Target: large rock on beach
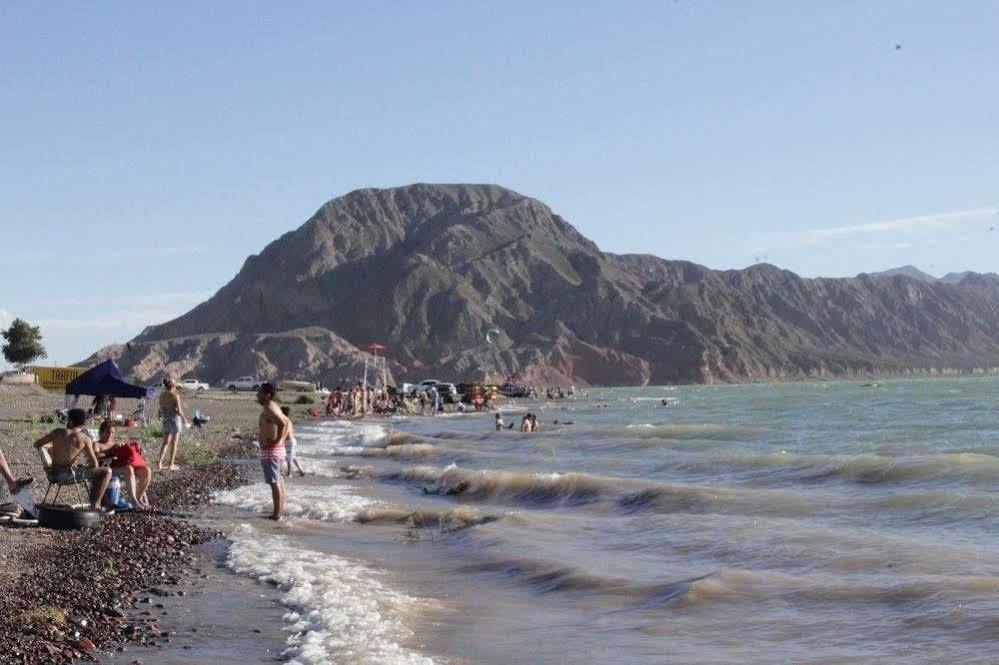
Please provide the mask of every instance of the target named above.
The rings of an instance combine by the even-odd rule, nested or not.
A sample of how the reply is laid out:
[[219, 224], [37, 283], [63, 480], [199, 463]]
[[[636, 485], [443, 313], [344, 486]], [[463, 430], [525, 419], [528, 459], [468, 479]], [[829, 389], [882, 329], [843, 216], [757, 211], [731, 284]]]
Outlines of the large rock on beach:
[[967, 372], [999, 365], [999, 280], [963, 278], [955, 283], [925, 280], [911, 274], [865, 275], [847, 279], [806, 279], [767, 264], [727, 272], [647, 255], [616, 255], [603, 252], [545, 204], [496, 185], [414, 185], [394, 189], [361, 189], [326, 203], [307, 221], [247, 259], [239, 273], [208, 300], [174, 320], [147, 329], [127, 345], [105, 348], [90, 360], [115, 356], [122, 368], [140, 380], [193, 373], [210, 382], [240, 374], [337, 382], [360, 378], [369, 342], [387, 344], [393, 381], [427, 378], [498, 381], [512, 375], [534, 383], [631, 384], [823, 377], [876, 374]]

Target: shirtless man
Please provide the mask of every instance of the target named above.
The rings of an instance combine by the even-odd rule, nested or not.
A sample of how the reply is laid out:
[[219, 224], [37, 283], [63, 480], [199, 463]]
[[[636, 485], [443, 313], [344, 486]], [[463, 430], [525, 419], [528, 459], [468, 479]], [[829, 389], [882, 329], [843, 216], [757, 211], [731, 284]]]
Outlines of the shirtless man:
[[532, 427], [533, 425], [531, 414], [527, 413], [522, 419], [520, 430], [522, 432], [531, 432], [533, 431]]
[[501, 413], [497, 412], [495, 416], [495, 427], [496, 431], [503, 431], [505, 428], [505, 426]]
[[260, 456], [265, 481], [271, 488], [274, 510], [269, 519], [278, 520], [282, 519], [285, 502], [285, 490], [282, 478], [282, 468], [286, 455], [284, 442], [290, 431], [290, 421], [281, 411], [275, 400], [276, 387], [267, 381], [261, 385], [257, 393], [257, 401], [263, 408], [258, 421], [258, 439], [261, 451]]
[[[52, 463], [53, 476], [57, 481], [82, 480], [87, 479], [91, 480], [91, 509], [98, 510], [112, 475], [112, 469], [105, 467], [100, 467], [90, 438], [81, 430], [86, 421], [86, 413], [81, 409], [71, 409], [68, 413], [66, 427], [57, 428], [34, 443], [35, 448], [48, 450]], [[82, 453], [84, 457], [84, 464], [80, 465], [76, 464], [77, 459]]]

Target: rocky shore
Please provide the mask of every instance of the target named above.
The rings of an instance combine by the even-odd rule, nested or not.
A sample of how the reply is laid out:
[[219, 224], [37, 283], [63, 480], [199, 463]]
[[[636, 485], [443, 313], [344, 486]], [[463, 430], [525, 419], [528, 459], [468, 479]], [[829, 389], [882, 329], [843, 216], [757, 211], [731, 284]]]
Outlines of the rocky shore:
[[[221, 395], [218, 400], [202, 397], [196, 405], [213, 417], [210, 429], [182, 438], [182, 471], [156, 473], [148, 493], [155, 510], [149, 513], [128, 512], [106, 517], [97, 528], [81, 531], [55, 531], [37, 528], [0, 529], [0, 663], [60, 663], [99, 659], [101, 652], [127, 651], [130, 645], [169, 645], [174, 636], [158, 627], [162, 597], [186, 593], [175, 585], [195, 575], [190, 547], [226, 536], [222, 533], [197, 526], [185, 518], [207, 504], [213, 492], [245, 484], [253, 478], [253, 468], [234, 461], [254, 454], [240, 433], [255, 422], [256, 406], [248, 396], [237, 399]], [[39, 469], [31, 469], [30, 442], [53, 425], [38, 420], [62, 400], [33, 387], [7, 388], [0, 389], [0, 443], [17, 473], [33, 473], [36, 477], [34, 492], [38, 500], [46, 485]], [[145, 444], [146, 456], [154, 458], [159, 445]]]

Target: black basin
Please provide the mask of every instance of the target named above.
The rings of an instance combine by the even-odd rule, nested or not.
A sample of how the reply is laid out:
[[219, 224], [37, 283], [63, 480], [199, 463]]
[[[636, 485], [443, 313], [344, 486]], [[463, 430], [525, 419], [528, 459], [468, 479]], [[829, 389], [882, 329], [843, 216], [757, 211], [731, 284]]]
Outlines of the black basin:
[[101, 512], [85, 508], [77, 508], [61, 505], [37, 505], [39, 516], [38, 521], [40, 526], [48, 528], [61, 530], [90, 528], [98, 525], [101, 518]]

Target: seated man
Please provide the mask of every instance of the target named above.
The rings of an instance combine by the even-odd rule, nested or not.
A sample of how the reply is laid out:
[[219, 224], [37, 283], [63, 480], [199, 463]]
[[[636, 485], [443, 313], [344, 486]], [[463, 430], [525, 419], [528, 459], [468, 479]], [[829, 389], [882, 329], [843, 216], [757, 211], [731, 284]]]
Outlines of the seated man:
[[11, 496], [13, 496], [33, 482], [33, 479], [29, 477], [19, 479], [15, 477], [7, 463], [2, 450], [0, 450], [0, 473], [6, 482]]
[[[93, 442], [82, 429], [86, 421], [86, 413], [81, 409], [71, 409], [67, 415], [66, 426], [57, 428], [34, 443], [36, 449], [47, 449], [52, 461], [53, 478], [56, 482], [81, 481], [88, 478], [91, 482], [91, 508], [95, 510], [99, 509], [101, 499], [104, 495], [112, 475], [111, 468], [100, 467], [94, 451]], [[81, 453], [84, 455], [84, 464], [78, 466], [76, 462]]]

